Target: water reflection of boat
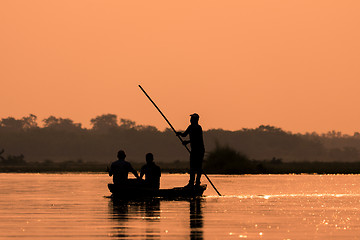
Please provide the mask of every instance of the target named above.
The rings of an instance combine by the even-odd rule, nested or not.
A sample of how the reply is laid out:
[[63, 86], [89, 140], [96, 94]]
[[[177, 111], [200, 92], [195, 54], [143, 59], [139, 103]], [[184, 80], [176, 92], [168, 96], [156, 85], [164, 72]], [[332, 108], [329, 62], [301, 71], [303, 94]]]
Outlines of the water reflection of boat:
[[[114, 220], [114, 225], [108, 235], [115, 239], [150, 239], [155, 240], [165, 238], [165, 239], [175, 237], [173, 238], [179, 239], [182, 234], [186, 240], [187, 239], [186, 235], [192, 240], [203, 240], [203, 230], [204, 222], [202, 210], [205, 198], [197, 197], [198, 198], [180, 199], [167, 199], [155, 198], [140, 200], [134, 200], [114, 198], [110, 198], [109, 205], [109, 219]], [[182, 218], [183, 221], [189, 220], [189, 233], [184, 232], [176, 232], [177, 235], [171, 235], [166, 231], [161, 231], [161, 228], [166, 228], [169, 217], [178, 218], [178, 216], [171, 216], [171, 207], [174, 207], [174, 202], [181, 202], [185, 205], [179, 205], [185, 207], [187, 202], [189, 206], [181, 209], [185, 210], [187, 208], [189, 209], [189, 218]], [[181, 217], [177, 221], [181, 221]]]
[[171, 199], [186, 198], [191, 198], [198, 197], [202, 196], [204, 191], [206, 190], [207, 186], [206, 184], [198, 186], [190, 187], [177, 187], [169, 189], [153, 189], [135, 185], [130, 184], [124, 185], [108, 184], [108, 187], [113, 197], [126, 199], [130, 199], [157, 198], [155, 197]]
[[[144, 200], [131, 200], [125, 199], [111, 198], [109, 203], [109, 207], [110, 219], [118, 223], [113, 226], [109, 236], [115, 239], [150, 239], [155, 240], [160, 239], [160, 229], [158, 225], [160, 218], [160, 198], [155, 198]], [[144, 220], [149, 223], [144, 224]], [[150, 224], [152, 223], [157, 223], [155, 224]]]
[[112, 198], [110, 202], [109, 203], [110, 208], [112, 211], [112, 218], [114, 219], [123, 220], [127, 220], [129, 212], [131, 213], [129, 214], [140, 213], [146, 215], [141, 217], [143, 219], [151, 221], [158, 221], [160, 217], [160, 199], [156, 198], [140, 201], [135, 200], [135, 201], [123, 199]]

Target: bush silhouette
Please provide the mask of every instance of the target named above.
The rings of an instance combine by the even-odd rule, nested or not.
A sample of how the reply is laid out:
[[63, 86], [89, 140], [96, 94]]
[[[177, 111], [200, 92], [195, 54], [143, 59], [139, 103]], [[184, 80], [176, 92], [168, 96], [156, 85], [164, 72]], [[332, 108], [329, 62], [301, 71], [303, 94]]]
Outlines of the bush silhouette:
[[241, 174], [254, 172], [256, 166], [249, 160], [247, 156], [233, 149], [228, 146], [221, 146], [217, 143], [214, 150], [210, 152], [206, 159], [204, 169], [209, 172], [223, 173], [234, 174]]

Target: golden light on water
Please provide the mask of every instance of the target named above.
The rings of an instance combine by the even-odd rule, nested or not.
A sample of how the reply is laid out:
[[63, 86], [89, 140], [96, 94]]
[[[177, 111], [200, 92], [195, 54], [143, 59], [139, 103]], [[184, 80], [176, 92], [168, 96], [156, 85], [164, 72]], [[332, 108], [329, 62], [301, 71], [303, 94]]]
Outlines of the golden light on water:
[[[204, 198], [195, 200], [168, 201], [157, 199], [150, 201], [117, 201], [108, 197], [109, 193], [106, 185], [110, 180], [106, 174], [0, 174], [0, 238], [29, 239], [49, 239], [54, 238], [81, 239], [138, 239], [184, 238], [195, 237], [204, 239], [223, 238], [252, 239], [256, 238], [271, 239], [326, 239], [333, 238], [342, 239], [358, 235], [360, 231], [360, 200], [359, 175], [268, 175], [232, 176], [230, 181], [228, 176], [216, 175], [210, 176], [225, 196], [218, 197], [213, 189], [206, 190]], [[165, 188], [177, 186], [187, 181], [188, 176], [179, 174], [164, 174], [161, 185]]]

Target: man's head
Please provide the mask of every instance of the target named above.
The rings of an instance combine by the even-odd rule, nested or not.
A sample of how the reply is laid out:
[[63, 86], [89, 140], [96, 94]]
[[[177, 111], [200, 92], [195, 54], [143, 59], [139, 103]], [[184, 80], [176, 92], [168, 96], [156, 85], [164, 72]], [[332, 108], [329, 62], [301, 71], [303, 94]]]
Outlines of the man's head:
[[189, 115], [191, 116], [190, 120], [191, 124], [198, 124], [199, 119], [199, 115], [196, 113]]
[[125, 152], [123, 150], [119, 150], [121, 151], [118, 151], [117, 156], [119, 160], [124, 160], [126, 156]]
[[146, 156], [146, 161], [148, 164], [153, 162], [153, 158], [154, 160], [153, 155], [152, 153], [147, 153]]

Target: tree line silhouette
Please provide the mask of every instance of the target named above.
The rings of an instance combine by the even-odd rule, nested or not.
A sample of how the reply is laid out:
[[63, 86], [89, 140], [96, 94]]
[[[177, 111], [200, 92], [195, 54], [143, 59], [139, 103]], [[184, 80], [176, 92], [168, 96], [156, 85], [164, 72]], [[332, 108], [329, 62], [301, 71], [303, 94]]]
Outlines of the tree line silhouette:
[[[108, 163], [114, 160], [116, 153], [120, 148], [126, 150], [129, 161], [141, 163], [145, 161], [145, 153], [150, 152], [154, 153], [155, 161], [165, 163], [173, 163], [188, 162], [188, 154], [170, 129], [160, 131], [154, 126], [137, 125], [133, 120], [119, 118], [114, 114], [104, 114], [91, 119], [91, 128], [86, 128], [70, 119], [50, 116], [42, 120], [42, 126], [39, 126], [37, 117], [31, 114], [22, 118], [7, 117], [0, 120], [0, 151], [4, 148], [11, 158], [1, 155], [0, 164], [8, 163], [12, 161], [40, 162], [75, 162], [85, 164], [89, 162]], [[360, 134], [356, 132], [352, 135], [346, 135], [339, 132], [332, 131], [325, 134], [310, 133], [302, 134], [289, 132], [273, 126], [262, 125], [253, 129], [244, 128], [237, 131], [231, 131], [220, 129], [211, 129], [204, 132], [204, 137], [207, 156], [220, 144], [228, 147], [246, 156], [250, 160], [281, 162], [358, 162], [360, 158]], [[21, 160], [13, 156], [22, 156], [26, 156]]]

